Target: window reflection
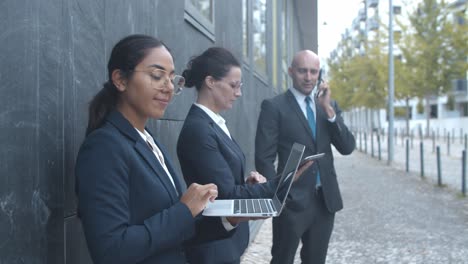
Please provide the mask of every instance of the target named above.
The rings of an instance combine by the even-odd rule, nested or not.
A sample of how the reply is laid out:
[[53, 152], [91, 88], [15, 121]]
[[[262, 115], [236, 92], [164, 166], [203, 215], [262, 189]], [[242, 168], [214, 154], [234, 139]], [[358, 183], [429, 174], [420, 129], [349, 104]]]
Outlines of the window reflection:
[[249, 56], [249, 43], [248, 38], [249, 40], [248, 23], [248, 2], [247, 0], [243, 0], [242, 3], [242, 15], [243, 23], [242, 21], [243, 35], [243, 54], [244, 58], [248, 58]]
[[190, 0], [190, 1], [195, 8], [199, 11], [201, 15], [211, 22], [213, 22], [213, 0]]
[[259, 73], [266, 75], [266, 0], [254, 0], [253, 5], [252, 16], [253, 34], [253, 57], [256, 68]]
[[289, 85], [288, 84], [289, 77], [288, 72], [288, 66], [289, 68], [288, 62], [288, 48], [289, 44], [287, 40], [288, 25], [287, 8], [287, 0], [283, 0], [282, 17], [281, 33], [282, 53], [282, 57], [281, 68], [283, 76], [282, 75], [283, 89], [287, 89]]

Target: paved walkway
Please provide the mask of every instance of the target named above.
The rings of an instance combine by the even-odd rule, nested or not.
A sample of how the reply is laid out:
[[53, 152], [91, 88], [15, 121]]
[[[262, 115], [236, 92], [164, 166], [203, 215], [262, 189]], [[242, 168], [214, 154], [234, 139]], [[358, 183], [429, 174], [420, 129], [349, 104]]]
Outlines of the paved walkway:
[[[350, 156], [343, 157], [336, 154], [336, 165], [345, 206], [343, 210], [337, 213], [334, 230], [329, 248], [327, 263], [342, 263], [346, 264], [361, 263], [425, 263], [468, 263], [468, 198], [462, 198], [459, 193], [449, 188], [439, 188], [427, 180], [421, 180], [418, 173], [407, 173], [401, 169], [387, 166], [385, 161], [381, 161], [357, 151]], [[269, 263], [271, 244], [271, 220], [265, 220], [259, 232], [244, 255], [242, 264], [258, 264]], [[297, 257], [295, 263], [301, 263]]]

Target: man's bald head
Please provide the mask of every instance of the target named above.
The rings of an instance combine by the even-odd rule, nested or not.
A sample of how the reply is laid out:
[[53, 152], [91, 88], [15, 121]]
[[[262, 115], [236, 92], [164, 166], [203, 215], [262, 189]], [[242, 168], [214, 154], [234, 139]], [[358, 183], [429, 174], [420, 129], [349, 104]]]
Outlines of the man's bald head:
[[304, 60], [310, 60], [318, 62], [320, 67], [320, 62], [319, 58], [317, 54], [310, 50], [301, 50], [295, 54], [291, 63], [291, 67], [294, 67], [299, 63]]
[[305, 95], [309, 95], [312, 91], [316, 85], [319, 73], [320, 67], [320, 62], [319, 58], [317, 54], [310, 50], [303, 50], [296, 53], [293, 58], [291, 65], [288, 70], [289, 75], [292, 79], [294, 88], [300, 92]]

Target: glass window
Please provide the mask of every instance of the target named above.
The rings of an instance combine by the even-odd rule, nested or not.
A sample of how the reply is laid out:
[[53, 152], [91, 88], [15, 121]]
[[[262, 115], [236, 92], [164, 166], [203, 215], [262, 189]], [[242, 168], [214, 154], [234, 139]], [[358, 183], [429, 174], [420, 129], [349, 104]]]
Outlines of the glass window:
[[197, 29], [206, 35], [211, 39], [214, 40], [214, 0], [185, 0], [185, 11], [184, 18]]
[[242, 3], [242, 14], [243, 22], [242, 20], [243, 34], [243, 56], [246, 61], [248, 61], [249, 55], [249, 30], [248, 9], [249, 11], [248, 4], [248, 0], [243, 0]]
[[213, 0], [190, 0], [191, 4], [199, 11], [202, 16], [208, 20], [208, 21], [213, 22], [213, 8], [212, 10], [213, 4]]
[[278, 48], [278, 30], [279, 22], [282, 16], [278, 16], [278, 5], [277, 1], [272, 1], [271, 9], [272, 17], [272, 40], [271, 46], [272, 50], [271, 54], [272, 56], [271, 64], [272, 62], [271, 72], [272, 76], [271, 77], [273, 90], [278, 92], [278, 84], [280, 80], [282, 73], [277, 70], [281, 65], [281, 59]]
[[461, 103], [460, 107], [461, 107], [462, 116], [468, 116], [468, 103]]
[[282, 64], [281, 62], [282, 68], [282, 75], [283, 89], [288, 89], [289, 83], [288, 67], [289, 67], [288, 57], [289, 51], [288, 46], [289, 48], [289, 44], [287, 40], [288, 26], [287, 5], [287, 0], [283, 0], [282, 17], [281, 33], [282, 53]]
[[262, 75], [266, 75], [267, 71], [266, 60], [266, 0], [254, 0], [253, 2], [252, 23], [253, 27], [252, 31], [253, 49], [253, 57], [256, 70]]

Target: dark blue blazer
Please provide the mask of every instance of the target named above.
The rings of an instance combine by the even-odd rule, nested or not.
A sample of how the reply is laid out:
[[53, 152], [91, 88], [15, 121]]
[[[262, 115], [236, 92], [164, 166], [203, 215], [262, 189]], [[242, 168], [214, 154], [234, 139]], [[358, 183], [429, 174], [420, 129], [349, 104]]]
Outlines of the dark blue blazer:
[[[253, 198], [272, 198], [276, 186], [275, 181], [264, 184], [249, 185], [244, 182], [245, 157], [239, 145], [232, 139], [201, 109], [193, 104], [188, 114], [178, 140], [177, 151], [179, 160], [187, 185], [194, 182], [202, 184], [215, 183], [218, 187], [218, 199]], [[187, 256], [190, 263], [229, 263], [238, 260], [248, 245], [249, 237], [249, 224], [245, 222], [238, 225], [236, 233], [230, 238], [208, 243], [200, 243], [187, 250]]]
[[78, 213], [82, 223], [89, 250], [94, 263], [175, 263], [186, 264], [185, 245], [197, 234], [196, 239], [207, 240], [228, 235], [221, 223], [220, 218], [194, 219], [187, 206], [180, 202], [178, 194], [182, 193], [181, 184], [163, 147], [157, 143], [163, 153], [168, 169], [173, 177], [178, 193], [177, 192], [151, 150], [135, 129], [120, 112], [116, 111], [109, 114], [103, 126], [88, 135], [81, 147], [77, 158], [75, 171], [76, 177], [76, 190], [78, 198]]
[[[343, 208], [342, 198], [340, 192], [333, 160], [332, 144], [341, 154], [346, 155], [351, 154], [355, 147], [355, 139], [344, 123], [340, 109], [335, 101], [331, 102], [336, 114], [335, 122], [329, 122], [326, 114], [321, 107], [316, 107], [316, 138], [314, 139], [307, 120], [292, 92], [289, 90], [284, 93], [263, 101], [261, 105], [261, 110], [258, 121], [255, 145], [255, 157], [256, 169], [266, 177], [271, 178], [275, 176], [277, 171], [282, 171], [292, 146], [296, 142], [306, 146], [304, 156], [325, 152], [325, 157], [318, 160], [293, 184], [288, 197], [287, 207], [296, 211], [300, 211], [308, 208], [313, 199], [317, 170], [320, 171], [321, 182], [324, 195], [325, 205], [330, 212], [335, 212]], [[276, 171], [274, 163], [278, 154], [278, 167]]]

